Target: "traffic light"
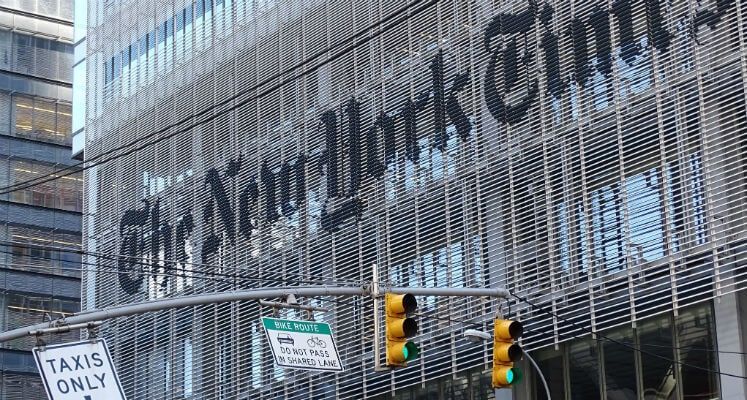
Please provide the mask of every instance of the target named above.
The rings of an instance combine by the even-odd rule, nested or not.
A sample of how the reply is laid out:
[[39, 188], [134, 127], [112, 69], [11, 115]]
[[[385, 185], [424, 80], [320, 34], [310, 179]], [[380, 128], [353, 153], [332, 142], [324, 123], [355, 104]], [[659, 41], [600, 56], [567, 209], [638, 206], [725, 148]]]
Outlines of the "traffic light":
[[499, 319], [495, 319], [493, 339], [494, 339], [493, 358], [492, 385], [495, 388], [509, 387], [512, 383], [517, 383], [521, 376], [521, 371], [513, 366], [514, 361], [521, 359], [523, 352], [522, 348], [513, 341], [517, 339], [523, 334], [523, 327], [521, 323], [517, 321]]
[[407, 340], [418, 332], [418, 324], [414, 319], [406, 316], [417, 308], [417, 301], [412, 294], [401, 294], [399, 295], [387, 293], [385, 296], [386, 320], [386, 365], [392, 367], [403, 367], [407, 365], [407, 361], [411, 361], [417, 357], [419, 353], [419, 349], [417, 345]]

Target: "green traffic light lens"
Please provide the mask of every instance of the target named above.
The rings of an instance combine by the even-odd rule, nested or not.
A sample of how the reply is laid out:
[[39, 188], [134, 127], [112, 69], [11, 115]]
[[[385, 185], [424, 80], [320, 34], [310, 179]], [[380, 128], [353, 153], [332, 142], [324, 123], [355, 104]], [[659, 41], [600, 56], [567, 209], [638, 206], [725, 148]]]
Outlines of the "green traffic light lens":
[[410, 361], [416, 358], [419, 354], [419, 349], [417, 345], [411, 342], [407, 342], [403, 348], [403, 355], [405, 359], [405, 361]]
[[508, 369], [508, 371], [506, 373], [506, 380], [509, 384], [513, 383], [514, 379], [514, 374], [513, 369]]
[[520, 383], [522, 381], [523, 377], [523, 373], [521, 369], [519, 368], [512, 368], [513, 379], [513, 383], [516, 384]]

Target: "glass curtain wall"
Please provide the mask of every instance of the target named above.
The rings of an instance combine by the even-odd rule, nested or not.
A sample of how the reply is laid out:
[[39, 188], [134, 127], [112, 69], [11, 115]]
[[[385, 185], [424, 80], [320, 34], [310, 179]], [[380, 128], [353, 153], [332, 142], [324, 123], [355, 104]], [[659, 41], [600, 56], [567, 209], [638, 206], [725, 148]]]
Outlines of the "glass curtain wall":
[[[77, 172], [66, 176], [58, 171], [71, 167], [72, 119], [73, 34], [73, 0], [0, 0], [4, 18], [0, 38], [0, 185], [7, 193], [0, 195], [0, 325], [0, 332], [67, 316], [80, 310], [80, 299], [82, 176]], [[0, 400], [41, 399], [46, 396], [30, 350], [35, 344], [34, 338], [25, 338], [0, 344]], [[78, 330], [45, 338], [48, 343], [71, 342], [81, 337]]]
[[[617, 399], [672, 400], [694, 399], [703, 400], [719, 398], [718, 375], [699, 369], [719, 370], [715, 342], [715, 327], [711, 303], [707, 302], [682, 309], [677, 316], [667, 313], [641, 321], [636, 328], [620, 327], [601, 332], [597, 339], [585, 338], [575, 339], [560, 345], [557, 350], [548, 348], [533, 353], [550, 386], [552, 399], [567, 399], [576, 400], [598, 398]], [[540, 379], [532, 372], [531, 398], [542, 400], [547, 398], [545, 390]]]

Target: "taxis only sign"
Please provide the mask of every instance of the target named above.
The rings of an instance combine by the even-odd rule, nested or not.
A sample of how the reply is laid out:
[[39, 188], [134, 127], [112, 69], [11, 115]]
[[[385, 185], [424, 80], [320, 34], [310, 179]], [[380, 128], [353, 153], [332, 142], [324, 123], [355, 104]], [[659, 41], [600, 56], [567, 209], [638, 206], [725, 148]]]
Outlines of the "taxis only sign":
[[325, 323], [263, 317], [262, 321], [276, 364], [281, 367], [307, 370], [341, 372], [343, 367], [338, 354], [329, 324]]
[[126, 400], [104, 339], [97, 339], [72, 343], [33, 348], [34, 357], [41, 374], [49, 399], [54, 400]]

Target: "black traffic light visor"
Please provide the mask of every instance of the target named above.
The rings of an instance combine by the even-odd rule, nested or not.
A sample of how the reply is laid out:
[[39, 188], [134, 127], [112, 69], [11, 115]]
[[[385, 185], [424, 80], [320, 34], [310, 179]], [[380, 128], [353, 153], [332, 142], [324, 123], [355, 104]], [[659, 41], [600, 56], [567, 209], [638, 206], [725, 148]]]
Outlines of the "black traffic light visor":
[[414, 295], [410, 294], [405, 294], [402, 299], [402, 305], [405, 313], [410, 313], [416, 310], [417, 308], [417, 301]]
[[509, 333], [512, 338], [516, 339], [520, 338], [523, 334], [524, 330], [523, 326], [520, 322], [516, 321], [512, 321], [510, 325], [509, 326]]
[[406, 318], [403, 322], [402, 324], [402, 328], [404, 335], [405, 338], [411, 337], [417, 334], [418, 329], [418, 325], [417, 323], [414, 319], [410, 318]]
[[513, 362], [521, 359], [522, 357], [523, 352], [522, 347], [516, 344], [514, 344], [509, 347], [508, 351], [508, 355], [509, 359]]

